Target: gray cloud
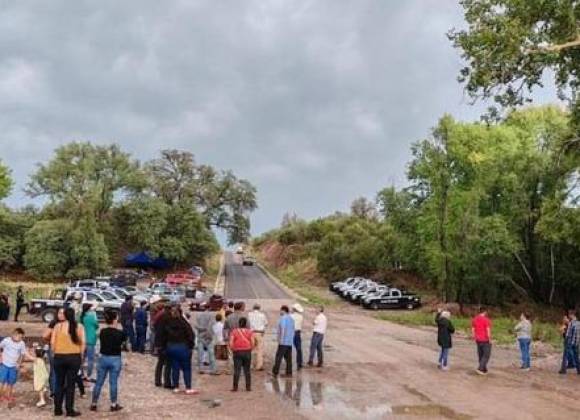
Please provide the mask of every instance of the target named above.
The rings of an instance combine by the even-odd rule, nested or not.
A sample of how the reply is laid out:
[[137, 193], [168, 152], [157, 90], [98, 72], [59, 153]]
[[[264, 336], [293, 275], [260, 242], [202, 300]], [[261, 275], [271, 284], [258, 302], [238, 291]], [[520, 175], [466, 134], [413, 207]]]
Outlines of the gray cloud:
[[12, 169], [18, 187], [7, 203], [18, 206], [27, 201], [21, 190], [36, 162], [46, 160], [56, 146], [72, 140], [88, 140], [100, 143], [117, 142], [140, 159], [150, 159], [162, 148], [183, 148], [196, 153], [198, 160], [231, 170], [254, 183], [259, 189], [260, 208], [252, 218], [255, 234], [278, 224], [284, 212], [290, 210], [308, 218], [347, 208], [350, 201], [360, 195], [373, 196], [384, 184], [403, 184], [410, 143], [424, 137], [445, 111], [463, 118], [475, 118], [482, 110], [468, 106], [456, 77], [461, 61], [444, 36], [449, 27], [462, 25], [461, 9], [454, 0], [354, 1], [263, 0], [214, 2], [209, 0], [155, 1], [55, 1], [40, 3], [21, 0], [17, 2], [0, 2], [0, 156]]

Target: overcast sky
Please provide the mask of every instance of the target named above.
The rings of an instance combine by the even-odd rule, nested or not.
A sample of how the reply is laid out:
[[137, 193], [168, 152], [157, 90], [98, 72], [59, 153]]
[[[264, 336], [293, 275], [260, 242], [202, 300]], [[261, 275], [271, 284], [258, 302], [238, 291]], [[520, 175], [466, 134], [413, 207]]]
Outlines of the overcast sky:
[[456, 79], [461, 60], [444, 35], [449, 28], [462, 25], [462, 11], [455, 0], [339, 0], [126, 1], [0, 1], [0, 158], [11, 167], [17, 185], [7, 204], [18, 206], [29, 201], [21, 191], [36, 163], [47, 159], [58, 145], [77, 139], [101, 143], [117, 142], [142, 161], [155, 157], [159, 149], [174, 148], [192, 151], [200, 162], [231, 170], [258, 187], [259, 209], [252, 217], [254, 234], [278, 225], [286, 210], [308, 219], [348, 208], [353, 199], [362, 195], [370, 197], [387, 184], [404, 185], [410, 144], [426, 136], [442, 114], [448, 112], [462, 119], [477, 119], [482, 109], [471, 107]]

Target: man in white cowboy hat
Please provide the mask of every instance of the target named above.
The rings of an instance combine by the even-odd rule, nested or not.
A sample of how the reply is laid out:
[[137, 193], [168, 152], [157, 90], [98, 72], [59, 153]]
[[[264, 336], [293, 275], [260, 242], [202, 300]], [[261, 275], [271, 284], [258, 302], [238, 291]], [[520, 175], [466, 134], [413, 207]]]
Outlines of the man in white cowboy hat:
[[295, 326], [294, 340], [293, 343], [296, 350], [296, 360], [297, 370], [301, 370], [303, 365], [303, 361], [302, 342], [301, 333], [303, 321], [303, 315], [304, 309], [299, 303], [295, 303], [292, 307], [291, 311], [292, 311], [291, 317], [293, 318]]

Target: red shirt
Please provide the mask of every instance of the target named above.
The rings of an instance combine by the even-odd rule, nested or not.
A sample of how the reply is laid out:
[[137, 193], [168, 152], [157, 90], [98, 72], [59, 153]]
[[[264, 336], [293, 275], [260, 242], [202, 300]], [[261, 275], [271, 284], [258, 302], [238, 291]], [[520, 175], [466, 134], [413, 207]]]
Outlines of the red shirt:
[[488, 333], [491, 330], [492, 324], [490, 320], [486, 315], [480, 314], [473, 318], [472, 323], [472, 327], [474, 331], [474, 335], [475, 341], [480, 342], [490, 342], [490, 337]]
[[247, 351], [252, 350], [253, 346], [253, 333], [250, 329], [244, 328], [236, 328], [230, 333], [230, 337], [229, 344], [232, 351]]

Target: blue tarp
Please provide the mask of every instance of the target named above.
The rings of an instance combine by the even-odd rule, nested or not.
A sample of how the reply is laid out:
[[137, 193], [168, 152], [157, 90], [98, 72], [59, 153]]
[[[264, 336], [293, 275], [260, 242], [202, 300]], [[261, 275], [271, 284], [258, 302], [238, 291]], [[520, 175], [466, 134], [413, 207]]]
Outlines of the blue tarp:
[[165, 269], [170, 268], [170, 263], [164, 258], [160, 257], [154, 258], [150, 256], [147, 252], [141, 252], [137, 253], [133, 253], [129, 254], [125, 257], [125, 265], [132, 267], [151, 268], [158, 269]]

